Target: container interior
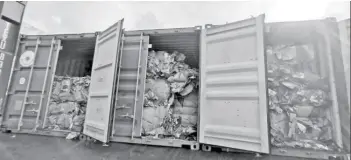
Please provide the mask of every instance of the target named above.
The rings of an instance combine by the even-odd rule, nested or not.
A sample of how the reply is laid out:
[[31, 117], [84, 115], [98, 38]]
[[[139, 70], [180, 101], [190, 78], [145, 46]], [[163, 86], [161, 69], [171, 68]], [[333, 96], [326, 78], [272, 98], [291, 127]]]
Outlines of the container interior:
[[[135, 106], [136, 108], [143, 107], [135, 110], [142, 110], [141, 117], [134, 117], [137, 119], [134, 128], [131, 120], [127, 118], [121, 119], [118, 115], [123, 114], [121, 110], [116, 110], [116, 118], [114, 136], [119, 137], [130, 137], [133, 131], [136, 137], [140, 135], [143, 137], [157, 137], [162, 139], [173, 138], [192, 141], [196, 140], [198, 100], [198, 89], [194, 89], [192, 93], [193, 99], [187, 103], [192, 105], [188, 107], [184, 106], [183, 108], [187, 109], [187, 114], [179, 111], [174, 115], [175, 111], [171, 111], [170, 108], [174, 109], [176, 101], [171, 101], [172, 97], [176, 97], [176, 93], [171, 92], [171, 82], [167, 80], [167, 76], [152, 79], [148, 75], [152, 69], [150, 66], [150, 62], [156, 59], [151, 57], [153, 51], [160, 57], [165, 58], [164, 52], [166, 52], [170, 55], [175, 52], [182, 53], [186, 57], [182, 64], [186, 64], [193, 68], [199, 69], [199, 42], [200, 32], [192, 30], [194, 31], [184, 33], [180, 32], [179, 33], [172, 31], [159, 33], [152, 31], [139, 31], [145, 34], [144, 35], [149, 37], [149, 44], [148, 57], [144, 57], [148, 59], [146, 71], [146, 77], [140, 77], [144, 79], [145, 87], [145, 92], [139, 94], [142, 94], [140, 98], [144, 100], [143, 105]], [[196, 131], [192, 133], [193, 139], [191, 140], [184, 138], [186, 137], [175, 136], [176, 129], [180, 130], [180, 124], [182, 126], [190, 127]], [[120, 96], [127, 94], [126, 87], [126, 82], [123, 81], [124, 69], [122, 68], [120, 75], [121, 77], [118, 89]], [[160, 101], [156, 102], [152, 102], [158, 106], [156, 107], [150, 107], [148, 104], [149, 101], [145, 100], [150, 90], [157, 96]], [[175, 117], [182, 117], [182, 122], [179, 121], [179, 125], [170, 125], [171, 121], [170, 114]], [[126, 37], [141, 35], [140, 33], [129, 31], [125, 32]], [[119, 97], [120, 101], [117, 100], [118, 105], [125, 105], [121, 103], [126, 97]], [[124, 43], [124, 48], [131, 48], [131, 44]], [[168, 65], [163, 65], [166, 67], [174, 67], [176, 62]], [[128, 53], [127, 51], [123, 51], [123, 57]], [[171, 127], [173, 127], [174, 131], [166, 130]], [[126, 105], [133, 107], [133, 104]], [[122, 67], [124, 62], [122, 57]], [[133, 80], [131, 85], [135, 85]], [[167, 127], [166, 127], [165, 123], [169, 123]], [[129, 113], [133, 114], [132, 109]], [[189, 124], [190, 120], [193, 124]], [[168, 116], [168, 121], [166, 120]]]
[[303, 148], [308, 150], [331, 151], [335, 151], [342, 147], [338, 144], [337, 137], [340, 132], [335, 121], [338, 116], [333, 112], [337, 106], [332, 103], [336, 98], [332, 91], [333, 86], [329, 74], [329, 64], [327, 60], [327, 44], [323, 36], [323, 32], [317, 29], [318, 22], [314, 21], [308, 21], [304, 22], [288, 22], [274, 23], [267, 25], [267, 32], [266, 37], [268, 80], [269, 108], [271, 143], [272, 147], [285, 148]]
[[55, 75], [59, 76], [82, 77], [89, 75], [91, 75], [92, 65], [92, 64], [94, 53], [96, 37], [92, 37], [90, 38], [84, 38], [66, 39], [62, 39], [61, 41], [62, 49], [60, 52], [56, 69]]
[[53, 130], [61, 130], [78, 132], [82, 132], [85, 115], [88, 96], [89, 92], [90, 78], [92, 67], [96, 37], [92, 36], [88, 37], [72, 37], [68, 36], [61, 39], [60, 37], [62, 49], [59, 53], [56, 67], [54, 80], [52, 86], [50, 99], [48, 107], [46, 129]]

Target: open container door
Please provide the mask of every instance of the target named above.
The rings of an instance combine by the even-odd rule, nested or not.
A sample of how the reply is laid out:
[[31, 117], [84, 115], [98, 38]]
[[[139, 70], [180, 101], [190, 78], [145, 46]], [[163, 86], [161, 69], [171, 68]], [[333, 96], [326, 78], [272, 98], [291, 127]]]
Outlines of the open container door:
[[116, 76], [116, 68], [118, 67], [119, 47], [121, 36], [123, 23], [123, 19], [118, 22], [104, 31], [100, 33], [97, 37], [94, 55], [92, 72], [91, 73], [91, 84], [90, 84], [88, 101], [83, 133], [86, 135], [98, 140], [102, 142], [107, 142], [108, 140], [110, 129], [109, 129], [111, 114], [111, 109], [113, 105], [114, 84]]
[[263, 153], [269, 153], [267, 109], [266, 70], [264, 51], [264, 14], [257, 17], [216, 27], [206, 27], [206, 31], [202, 33], [201, 53], [201, 80], [200, 113], [200, 126], [199, 139], [200, 143], [244, 150]]

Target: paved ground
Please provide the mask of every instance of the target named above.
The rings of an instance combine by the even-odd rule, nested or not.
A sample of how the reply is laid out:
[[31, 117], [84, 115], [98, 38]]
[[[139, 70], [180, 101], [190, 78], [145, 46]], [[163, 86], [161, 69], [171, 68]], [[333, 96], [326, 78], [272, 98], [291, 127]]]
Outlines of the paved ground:
[[255, 156], [251, 154], [216, 152], [192, 151], [187, 149], [163, 147], [156, 147], [140, 145], [136, 145], [117, 143], [113, 143], [108, 147], [103, 147], [99, 144], [85, 145], [86, 143], [67, 140], [62, 138], [29, 135], [17, 134], [18, 135], [0, 133], [0, 160], [292, 160], [297, 158], [266, 156], [259, 158], [255, 158]]

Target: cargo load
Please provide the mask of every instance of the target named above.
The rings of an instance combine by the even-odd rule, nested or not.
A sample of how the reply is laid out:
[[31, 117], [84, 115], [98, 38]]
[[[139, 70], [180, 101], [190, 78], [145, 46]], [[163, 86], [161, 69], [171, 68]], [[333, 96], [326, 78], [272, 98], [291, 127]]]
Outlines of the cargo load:
[[177, 52], [171, 54], [164, 51], [150, 51], [148, 57], [146, 83], [144, 102], [143, 117], [142, 125], [143, 131], [143, 136], [149, 136], [175, 138], [196, 141], [197, 127], [198, 87], [199, 79], [198, 70], [190, 67], [190, 66], [183, 62], [187, 58], [184, 54]]
[[83, 130], [83, 126], [85, 117], [86, 109], [86, 105], [88, 97], [89, 92], [90, 78], [89, 76], [83, 77], [55, 76], [54, 79], [52, 91], [48, 108], [48, 121], [47, 128], [53, 130], [66, 130], [81, 133]]
[[315, 54], [311, 45], [293, 45], [289, 46], [270, 46], [267, 50], [268, 82], [269, 104], [271, 124], [270, 132], [272, 137], [271, 140], [272, 145], [278, 147], [287, 147], [329, 151], [337, 151], [339, 148], [333, 140], [331, 112], [332, 100], [330, 96], [330, 90], [328, 77], [323, 77], [317, 73], [315, 63]]
[[236, 149], [260, 153], [322, 159], [349, 151], [349, 112], [344, 112], [343, 108], [348, 108], [347, 103], [343, 68], [339, 54], [337, 41], [332, 39], [326, 25], [333, 24], [329, 19], [297, 22], [264, 23], [264, 14], [257, 17], [222, 25], [210, 25], [182, 28], [129, 31], [123, 30], [123, 19], [101, 32], [80, 34], [54, 35], [29, 35], [21, 37], [11, 75], [6, 97], [3, 102], [2, 128], [13, 132], [57, 136], [65, 136], [68, 140], [78, 136], [83, 129], [82, 139], [94, 139], [105, 143], [116, 142], [175, 147], [186, 146], [193, 150], [199, 150], [210, 151], [213, 145], [227, 151]]

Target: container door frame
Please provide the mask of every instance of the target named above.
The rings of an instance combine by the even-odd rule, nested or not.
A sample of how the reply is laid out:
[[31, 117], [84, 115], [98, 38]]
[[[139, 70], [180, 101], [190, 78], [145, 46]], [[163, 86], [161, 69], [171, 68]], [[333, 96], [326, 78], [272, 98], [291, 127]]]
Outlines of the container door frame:
[[88, 101], [83, 133], [88, 136], [98, 140], [105, 143], [108, 142], [110, 134], [111, 126], [110, 128], [111, 120], [111, 110], [114, 106], [113, 101], [113, 97], [115, 89], [116, 70], [119, 65], [118, 60], [120, 52], [120, 44], [124, 19], [122, 19], [104, 31], [98, 34], [96, 42], [91, 77], [91, 84], [90, 84]]
[[[220, 146], [262, 153], [269, 153], [269, 138], [268, 129], [267, 106], [266, 69], [264, 39], [264, 19], [265, 15], [260, 15], [257, 17], [216, 27], [206, 27], [201, 36], [201, 77], [200, 100], [200, 117], [199, 142], [205, 144]], [[244, 124], [233, 123], [229, 124], [228, 120], [233, 120], [235, 115], [235, 110], [230, 116], [222, 116], [232, 109], [237, 108], [238, 112], [239, 120], [247, 116], [246, 112], [251, 110], [242, 108], [243, 112], [239, 112], [241, 103], [241, 107], [252, 107], [251, 109], [256, 115], [249, 116], [248, 121], [248, 127]], [[242, 43], [244, 48], [239, 47], [242, 51], [237, 51], [243, 53], [249, 51], [252, 57], [245, 55], [242, 61], [230, 58], [232, 53], [228, 54], [224, 48], [235, 48], [234, 40], [237, 44]], [[246, 83], [256, 84], [249, 86], [252, 92], [245, 89], [230, 90], [231, 85], [235, 85], [239, 86]], [[221, 55], [229, 58], [218, 58], [218, 55], [214, 56], [210, 55], [214, 48], [222, 50]], [[255, 103], [248, 106], [243, 106], [250, 103], [242, 98], [254, 99], [249, 102]], [[224, 88], [209, 88], [209, 85], [216, 85]], [[244, 73], [251, 70], [255, 72], [255, 75]], [[251, 46], [256, 49], [248, 49], [244, 46]], [[210, 46], [215, 43], [220, 46]], [[252, 38], [248, 41], [247, 37]], [[209, 73], [216, 75], [212, 76]]]

